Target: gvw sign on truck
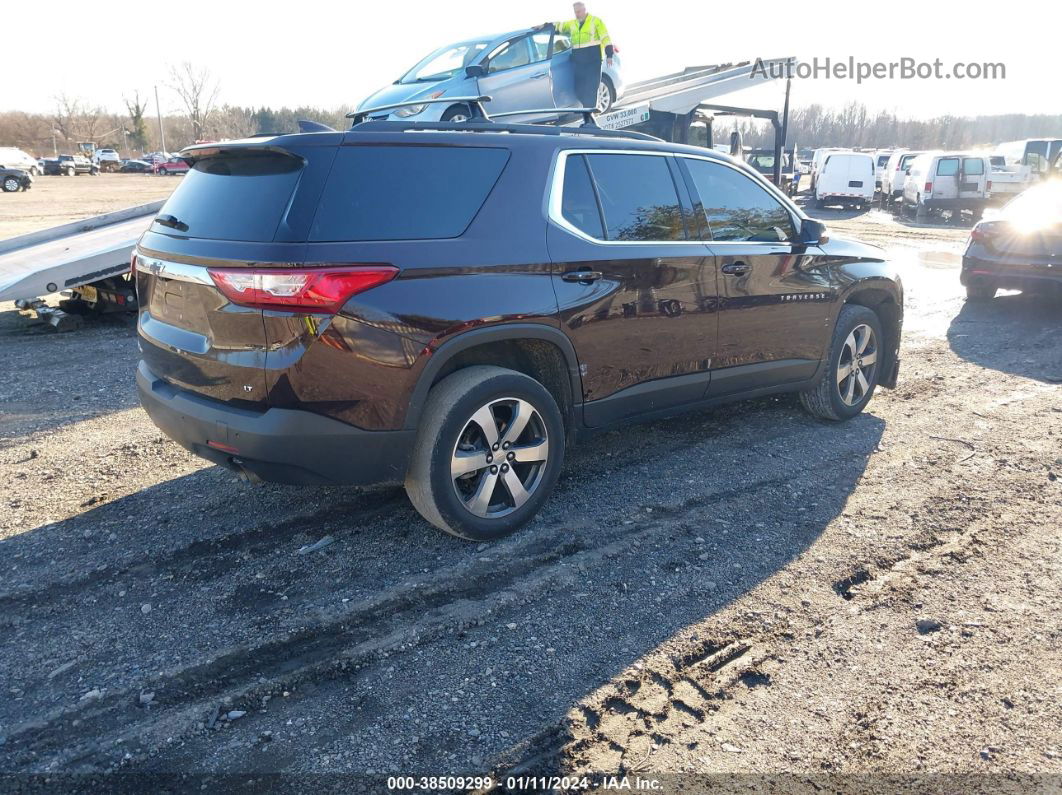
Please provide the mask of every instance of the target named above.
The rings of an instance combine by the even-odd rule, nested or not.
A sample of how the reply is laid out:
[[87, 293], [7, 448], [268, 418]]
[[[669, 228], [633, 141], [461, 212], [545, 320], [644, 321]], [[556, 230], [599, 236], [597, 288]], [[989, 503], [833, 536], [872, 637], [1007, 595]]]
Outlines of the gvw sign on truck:
[[649, 120], [650, 116], [649, 104], [634, 107], [618, 109], [595, 117], [596, 124], [600, 129], [619, 130]]

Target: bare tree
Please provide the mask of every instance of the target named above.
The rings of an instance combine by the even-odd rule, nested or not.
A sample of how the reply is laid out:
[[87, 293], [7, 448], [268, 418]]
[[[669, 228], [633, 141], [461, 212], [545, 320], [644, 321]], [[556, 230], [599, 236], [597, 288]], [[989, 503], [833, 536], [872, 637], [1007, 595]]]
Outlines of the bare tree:
[[215, 107], [219, 91], [219, 83], [207, 68], [197, 68], [187, 61], [177, 66], [170, 66], [170, 86], [180, 97], [192, 126], [195, 139], [202, 139]]
[[148, 139], [148, 132], [145, 120], [145, 113], [147, 105], [147, 99], [140, 99], [138, 90], [134, 90], [132, 98], [123, 98], [128, 113], [131, 129], [128, 139], [128, 144], [135, 149], [146, 150]]
[[63, 137], [68, 143], [80, 140], [95, 141], [100, 130], [104, 115], [104, 110], [100, 106], [91, 107], [85, 106], [80, 99], [70, 97], [64, 93], [56, 96], [56, 110], [52, 117], [52, 122]]

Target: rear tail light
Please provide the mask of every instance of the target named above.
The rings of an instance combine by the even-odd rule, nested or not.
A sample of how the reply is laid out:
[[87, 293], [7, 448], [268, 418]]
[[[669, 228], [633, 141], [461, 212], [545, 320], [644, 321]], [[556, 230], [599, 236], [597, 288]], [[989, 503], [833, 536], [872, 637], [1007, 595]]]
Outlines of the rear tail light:
[[932, 182], [926, 182], [924, 186], [924, 192], [926, 193], [930, 193], [932, 192], [933, 184]]
[[257, 308], [335, 314], [351, 296], [388, 282], [398, 273], [398, 269], [388, 265], [367, 265], [342, 267], [279, 269], [209, 269], [210, 276], [219, 289], [232, 303]]
[[971, 231], [971, 240], [977, 242], [985, 243], [989, 241], [995, 232], [995, 228], [993, 224], [982, 223], [975, 226]]

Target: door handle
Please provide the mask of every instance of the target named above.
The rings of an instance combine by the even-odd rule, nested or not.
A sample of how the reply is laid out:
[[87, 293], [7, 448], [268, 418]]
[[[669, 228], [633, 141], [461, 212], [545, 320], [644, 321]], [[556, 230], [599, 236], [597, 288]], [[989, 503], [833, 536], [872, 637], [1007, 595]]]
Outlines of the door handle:
[[564, 273], [561, 278], [566, 282], [585, 283], [589, 283], [601, 279], [604, 275], [599, 271], [588, 271], [576, 271]]
[[531, 79], [535, 79], [535, 80], [544, 78], [547, 76], [547, 72], [540, 72], [542, 73], [538, 73], [531, 76]]
[[743, 275], [749, 272], [751, 268], [747, 263], [740, 261], [735, 262], [724, 265], [721, 269], [722, 273], [729, 275]]

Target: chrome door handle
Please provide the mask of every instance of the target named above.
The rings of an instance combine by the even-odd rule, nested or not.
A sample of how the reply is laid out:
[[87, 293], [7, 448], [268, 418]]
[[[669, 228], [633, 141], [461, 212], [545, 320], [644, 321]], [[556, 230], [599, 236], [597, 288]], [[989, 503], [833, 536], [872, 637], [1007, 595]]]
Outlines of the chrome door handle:
[[752, 268], [745, 262], [738, 261], [738, 262], [729, 263], [721, 267], [722, 273], [729, 275], [743, 275], [748, 273]]
[[531, 79], [536, 79], [534, 80], [545, 78], [547, 75], [546, 71], [541, 73], [538, 73], [531, 76]]
[[599, 280], [604, 276], [601, 271], [588, 271], [576, 271], [564, 273], [561, 278], [566, 282], [587, 283]]

